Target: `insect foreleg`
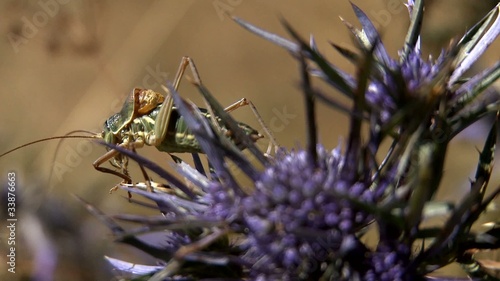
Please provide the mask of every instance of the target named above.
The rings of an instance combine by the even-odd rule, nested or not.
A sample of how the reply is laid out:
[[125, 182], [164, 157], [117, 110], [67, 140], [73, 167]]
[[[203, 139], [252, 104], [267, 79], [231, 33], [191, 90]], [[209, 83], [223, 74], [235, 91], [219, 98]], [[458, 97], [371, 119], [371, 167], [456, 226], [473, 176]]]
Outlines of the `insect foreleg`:
[[[111, 149], [103, 155], [98, 158], [93, 163], [94, 168], [99, 171], [105, 173], [109, 173], [117, 176], [123, 179], [125, 183], [132, 183], [131, 177], [128, 175], [127, 164], [129, 159], [122, 159], [120, 163], [112, 163], [118, 158], [116, 157], [120, 154], [118, 150], [114, 149]], [[132, 142], [125, 141], [117, 146], [135, 151], [135, 148], [144, 146], [144, 142], [141, 140]], [[112, 164], [112, 165], [121, 169], [121, 172], [116, 171], [105, 167], [101, 167], [101, 165], [109, 160]]]
[[[126, 183], [130, 183], [132, 182], [130, 176], [123, 172], [119, 172], [105, 167], [101, 167], [102, 164], [108, 161], [114, 159], [118, 154], [119, 156], [119, 151], [112, 149], [107, 152], [94, 161], [93, 164], [94, 168], [99, 171], [105, 173], [107, 173], [115, 175], [123, 179]], [[126, 147], [126, 144], [121, 144], [118, 146], [122, 147]]]

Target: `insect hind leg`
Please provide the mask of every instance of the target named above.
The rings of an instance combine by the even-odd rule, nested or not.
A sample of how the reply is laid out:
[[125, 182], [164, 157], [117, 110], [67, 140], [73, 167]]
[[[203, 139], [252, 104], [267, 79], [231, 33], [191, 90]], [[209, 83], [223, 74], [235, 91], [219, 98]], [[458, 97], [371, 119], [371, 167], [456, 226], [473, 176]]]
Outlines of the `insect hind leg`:
[[[223, 109], [228, 113], [233, 111], [241, 107], [249, 105], [254, 115], [267, 136], [268, 136], [270, 140], [269, 145], [266, 151], [267, 156], [271, 154], [272, 147], [275, 147], [275, 154], [280, 147], [271, 131], [266, 125], [258, 111], [253, 102], [246, 98], [243, 98]], [[202, 83], [199, 73], [194, 62], [191, 58], [187, 57], [183, 57], [181, 65], [189, 65], [193, 74], [195, 84], [201, 85]], [[204, 98], [205, 103], [212, 116], [215, 116], [211, 107], [208, 101]], [[184, 69], [188, 66], [184, 66]], [[185, 72], [183, 71], [181, 75]], [[173, 88], [175, 88], [175, 83]], [[217, 124], [217, 122], [214, 123]]]
[[266, 156], [267, 156], [271, 155], [271, 151], [273, 146], [275, 149], [275, 153], [276, 153], [279, 147], [280, 147], [271, 131], [266, 125], [263, 120], [256, 107], [251, 101], [246, 98], [243, 98], [223, 109], [228, 113], [233, 111], [244, 106], [249, 106], [264, 132], [268, 137], [269, 139], [269, 143], [268, 147], [266, 151]]
[[247, 102], [260, 125], [264, 131], [265, 133], [269, 138], [269, 144], [266, 152], [266, 156], [270, 156], [271, 154], [272, 147], [274, 147], [274, 150], [276, 154], [280, 146], [279, 145], [271, 131], [266, 125], [263, 120], [256, 107], [250, 100], [247, 100]]
[[[265, 155], [267, 156], [271, 155], [272, 148], [274, 147], [275, 154], [280, 147], [271, 131], [266, 125], [254, 104], [249, 99], [243, 98], [230, 105], [224, 109], [228, 113], [233, 111], [241, 107], [249, 105], [254, 115], [270, 141]], [[202, 85], [202, 81], [196, 66], [193, 60], [190, 57], [186, 56], [182, 58], [181, 63], [175, 77], [173, 86], [176, 91], [180, 83], [181, 79], [184, 74], [187, 67], [189, 66], [193, 75], [195, 85]], [[204, 98], [204, 101], [213, 119], [215, 115], [211, 106], [209, 102]], [[218, 122], [212, 120], [214, 124], [218, 127]], [[167, 92], [168, 94], [168, 89], [164, 88]]]

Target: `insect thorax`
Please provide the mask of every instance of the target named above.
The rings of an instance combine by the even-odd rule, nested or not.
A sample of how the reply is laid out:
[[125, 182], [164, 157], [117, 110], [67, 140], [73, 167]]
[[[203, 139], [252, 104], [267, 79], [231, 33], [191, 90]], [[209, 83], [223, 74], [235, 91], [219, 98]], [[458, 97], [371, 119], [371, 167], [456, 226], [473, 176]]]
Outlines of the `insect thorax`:
[[[151, 145], [148, 141], [149, 136], [154, 135], [154, 128], [158, 114], [162, 106], [161, 104], [147, 114], [135, 118], [126, 125], [119, 124], [123, 119], [120, 114], [115, 114], [105, 121], [104, 125], [103, 138], [106, 142], [117, 144], [124, 142], [143, 142], [147, 145]], [[183, 117], [178, 112], [176, 108], [172, 106], [170, 118], [165, 139], [157, 147], [158, 150], [170, 153], [202, 153], [199, 143], [189, 129]], [[234, 138], [234, 134], [224, 126], [222, 120], [216, 116], [215, 120], [219, 123], [221, 134], [228, 138], [240, 149], [244, 149], [242, 142]], [[238, 125], [243, 131], [253, 142], [263, 137], [254, 129], [246, 124], [238, 122]], [[213, 122], [209, 112], [203, 108], [198, 108], [209, 124]], [[118, 132], [113, 129], [120, 128]]]

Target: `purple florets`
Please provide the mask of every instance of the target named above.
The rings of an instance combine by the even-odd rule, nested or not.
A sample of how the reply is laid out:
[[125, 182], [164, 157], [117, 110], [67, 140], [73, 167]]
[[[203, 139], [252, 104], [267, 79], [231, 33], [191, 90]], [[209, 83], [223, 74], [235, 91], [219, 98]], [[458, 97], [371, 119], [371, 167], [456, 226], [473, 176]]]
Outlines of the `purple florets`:
[[411, 249], [406, 245], [400, 242], [392, 241], [386, 241], [385, 243], [381, 241], [378, 246], [376, 251], [370, 254], [369, 258], [371, 267], [364, 275], [364, 280], [369, 281], [413, 281], [422, 280], [417, 274], [408, 272], [407, 269], [410, 263]]
[[356, 198], [366, 203], [373, 203], [376, 199], [366, 184], [358, 183], [351, 184], [342, 180], [341, 173], [343, 169], [343, 159], [338, 148], [329, 153], [320, 145], [317, 149], [318, 156], [317, 165], [311, 165], [307, 152], [301, 150], [287, 154], [278, 155], [275, 164], [266, 168], [262, 173], [260, 179], [255, 182], [255, 192], [242, 200], [241, 205], [244, 223], [248, 230], [248, 239], [244, 245], [248, 250], [245, 258], [252, 264], [256, 276], [267, 276], [282, 275], [291, 280], [306, 279], [319, 270], [319, 264], [333, 262], [344, 238], [354, 235], [357, 230], [371, 219], [369, 214], [354, 207], [346, 197]]
[[430, 84], [439, 72], [441, 68], [444, 61], [445, 53], [443, 52], [436, 61], [432, 61], [432, 57], [429, 57], [428, 61], [424, 60], [421, 55], [420, 50], [414, 48], [408, 55], [407, 59], [401, 63], [401, 73], [405, 81], [406, 86], [409, 92], [415, 92], [421, 86], [426, 84]]

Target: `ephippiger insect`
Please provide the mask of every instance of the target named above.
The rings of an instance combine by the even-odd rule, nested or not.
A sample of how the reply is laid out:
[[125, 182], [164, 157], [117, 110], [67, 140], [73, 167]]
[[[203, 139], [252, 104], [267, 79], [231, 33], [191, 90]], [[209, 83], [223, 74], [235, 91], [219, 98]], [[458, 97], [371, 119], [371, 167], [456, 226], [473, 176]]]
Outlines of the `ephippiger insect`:
[[[78, 138], [97, 138], [126, 149], [134, 150], [145, 145], [155, 146], [158, 150], [170, 153], [203, 153], [194, 135], [190, 133], [184, 120], [174, 105], [172, 96], [168, 93], [164, 96], [152, 90], [135, 88], [125, 102], [120, 112], [113, 115], [105, 121], [103, 132], [92, 136], [60, 136], [37, 140], [12, 149], [0, 155], [1, 157], [23, 147], [40, 142], [53, 139]], [[93, 162], [94, 168], [99, 171], [116, 175], [129, 184], [133, 182], [127, 172], [127, 159], [120, 154], [117, 149], [110, 149], [106, 153]], [[198, 108], [204, 117], [216, 127], [241, 150], [246, 148], [243, 142], [235, 138], [233, 133], [224, 126], [220, 118], [211, 114], [210, 109]], [[189, 57], [183, 57], [180, 66], [173, 83], [173, 89], [177, 90], [186, 68], [190, 66], [197, 83], [202, 83], [193, 62]], [[238, 127], [254, 142], [263, 137], [259, 132], [246, 124], [238, 122]], [[251, 103], [244, 98], [224, 109], [226, 113], [245, 105], [251, 105], [253, 111], [260, 118]], [[118, 171], [100, 166], [108, 160], [112, 165], [122, 171]], [[265, 126], [262, 126], [268, 135], [275, 146], [274, 140]]]

